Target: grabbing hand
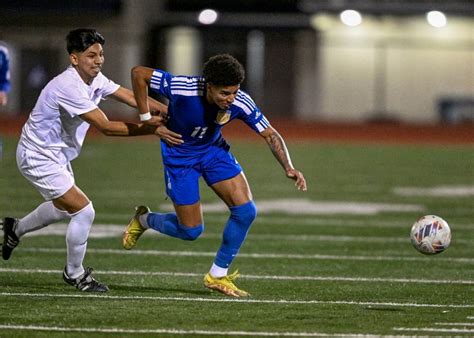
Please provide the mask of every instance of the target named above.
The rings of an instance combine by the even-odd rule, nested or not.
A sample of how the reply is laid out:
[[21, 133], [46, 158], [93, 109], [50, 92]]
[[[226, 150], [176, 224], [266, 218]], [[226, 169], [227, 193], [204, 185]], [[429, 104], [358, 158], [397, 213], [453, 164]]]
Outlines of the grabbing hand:
[[296, 186], [298, 190], [307, 191], [307, 187], [305, 179], [302, 173], [299, 171], [293, 168], [286, 170], [286, 176], [289, 178], [294, 180], [295, 182], [295, 186]]
[[165, 126], [163, 125], [159, 125], [156, 129], [155, 131], [155, 135], [159, 136], [160, 138], [170, 146], [179, 145], [183, 143], [182, 136], [170, 130]]
[[142, 123], [153, 126], [157, 126], [164, 125], [167, 123], [168, 119], [168, 114], [165, 112], [151, 112], [152, 118]]
[[154, 116], [156, 116], [162, 119], [162, 123], [165, 124], [168, 122], [169, 118], [168, 112], [166, 111], [151, 111], [151, 115]]

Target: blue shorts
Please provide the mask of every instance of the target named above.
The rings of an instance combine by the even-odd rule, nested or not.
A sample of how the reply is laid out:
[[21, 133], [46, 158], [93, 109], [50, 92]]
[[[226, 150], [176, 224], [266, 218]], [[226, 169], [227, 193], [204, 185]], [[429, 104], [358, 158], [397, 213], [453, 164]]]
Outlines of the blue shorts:
[[213, 146], [204, 154], [195, 155], [180, 159], [175, 157], [171, 158], [163, 154], [164, 172], [166, 187], [166, 193], [176, 205], [189, 205], [194, 204], [200, 200], [199, 187], [199, 179], [201, 175], [209, 186], [221, 181], [235, 177], [242, 172], [242, 168], [230, 151], [224, 148]]

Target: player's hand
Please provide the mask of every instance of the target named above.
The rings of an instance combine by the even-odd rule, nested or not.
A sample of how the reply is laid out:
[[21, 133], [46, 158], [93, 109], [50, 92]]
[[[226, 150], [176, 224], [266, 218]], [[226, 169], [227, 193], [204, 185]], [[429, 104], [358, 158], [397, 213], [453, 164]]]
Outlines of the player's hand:
[[170, 130], [165, 126], [161, 125], [157, 127], [154, 134], [158, 136], [166, 143], [171, 146], [179, 145], [183, 143], [182, 136]]
[[307, 188], [306, 181], [302, 173], [299, 171], [293, 168], [291, 169], [286, 170], [286, 176], [289, 178], [294, 180], [295, 182], [295, 186], [296, 186], [298, 190], [307, 191]]
[[144, 124], [154, 126], [160, 126], [166, 124], [167, 120], [167, 116], [166, 118], [160, 115], [155, 115], [153, 113], [151, 119], [148, 120], [143, 122]]
[[169, 118], [168, 112], [166, 111], [152, 111], [150, 112], [152, 116], [156, 116], [160, 118], [161, 118], [163, 124], [166, 124], [168, 122]]

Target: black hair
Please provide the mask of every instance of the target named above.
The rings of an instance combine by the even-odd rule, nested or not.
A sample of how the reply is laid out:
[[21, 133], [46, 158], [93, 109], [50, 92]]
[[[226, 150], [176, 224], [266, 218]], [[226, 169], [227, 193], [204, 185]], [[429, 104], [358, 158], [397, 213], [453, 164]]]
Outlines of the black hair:
[[96, 43], [103, 45], [105, 44], [105, 40], [103, 36], [94, 29], [81, 28], [70, 31], [66, 37], [67, 46], [67, 50], [70, 55], [73, 52], [83, 52], [91, 46]]
[[232, 56], [228, 54], [220, 54], [212, 57], [208, 59], [204, 65], [203, 71], [203, 75], [207, 83], [211, 83], [218, 86], [230, 86], [237, 85], [242, 83], [245, 77], [245, 71], [243, 66], [239, 62], [239, 61]]

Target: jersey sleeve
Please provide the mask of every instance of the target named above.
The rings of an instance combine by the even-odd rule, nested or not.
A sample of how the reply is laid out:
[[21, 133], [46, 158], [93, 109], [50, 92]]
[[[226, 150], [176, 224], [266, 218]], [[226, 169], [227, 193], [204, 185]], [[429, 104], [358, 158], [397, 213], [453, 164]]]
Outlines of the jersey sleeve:
[[271, 125], [254, 102], [252, 98], [248, 94], [241, 90], [240, 89], [233, 104], [240, 108], [240, 112], [237, 117], [243, 121], [251, 128], [256, 132], [260, 133]]
[[4, 46], [0, 45], [0, 91], [3, 91], [8, 92], [10, 89], [10, 79], [9, 60], [9, 56], [7, 48]]
[[162, 70], [156, 69], [155, 69], [152, 75], [150, 82], [150, 88], [157, 93], [169, 99], [171, 99], [171, 87], [170, 85], [173, 75], [169, 73]]
[[99, 81], [99, 88], [98, 92], [101, 97], [104, 98], [112, 94], [120, 88], [120, 85], [117, 84], [111, 80], [101, 73], [99, 73], [99, 74], [95, 80]]

